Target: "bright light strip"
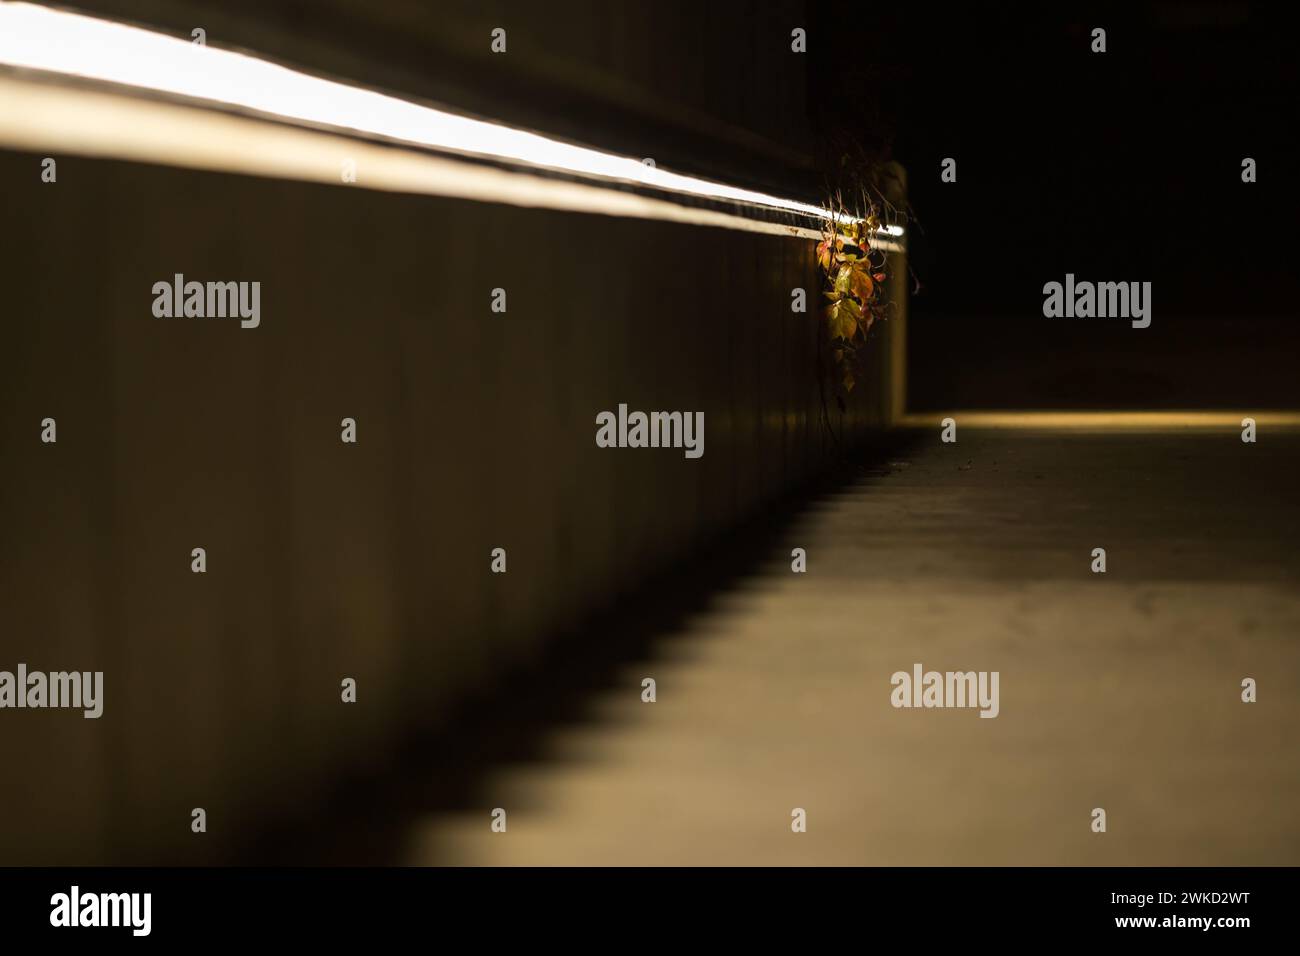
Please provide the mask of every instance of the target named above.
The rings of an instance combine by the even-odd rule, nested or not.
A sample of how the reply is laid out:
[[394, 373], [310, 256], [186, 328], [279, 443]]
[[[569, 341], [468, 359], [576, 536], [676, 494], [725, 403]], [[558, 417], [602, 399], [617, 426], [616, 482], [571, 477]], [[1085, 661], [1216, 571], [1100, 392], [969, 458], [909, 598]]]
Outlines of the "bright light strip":
[[[667, 191], [785, 210], [817, 218], [853, 223], [854, 218], [819, 207], [658, 169], [637, 160], [559, 141], [541, 135], [457, 115], [352, 86], [315, 77], [244, 54], [217, 49], [139, 28], [26, 3], [0, 3], [0, 63], [152, 90], [239, 107], [284, 118], [373, 134], [422, 146], [501, 159], [585, 175], [638, 183]], [[901, 237], [903, 229], [888, 225], [879, 232]]]

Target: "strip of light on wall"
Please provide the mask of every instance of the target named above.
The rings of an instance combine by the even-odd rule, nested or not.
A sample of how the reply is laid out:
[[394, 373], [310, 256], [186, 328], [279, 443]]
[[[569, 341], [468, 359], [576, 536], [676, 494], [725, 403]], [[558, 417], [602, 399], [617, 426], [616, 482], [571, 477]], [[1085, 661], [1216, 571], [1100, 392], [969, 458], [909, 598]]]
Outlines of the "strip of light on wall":
[[[0, 2], [0, 64], [102, 81], [237, 107], [276, 117], [374, 135], [430, 148], [480, 156], [591, 177], [637, 183], [660, 190], [783, 210], [824, 220], [834, 215], [824, 208], [660, 169], [638, 160], [564, 142], [492, 122], [462, 116], [365, 89], [299, 72], [246, 54], [209, 47], [145, 29], [23, 2]], [[891, 236], [904, 235], [901, 226], [885, 226], [880, 231]]]

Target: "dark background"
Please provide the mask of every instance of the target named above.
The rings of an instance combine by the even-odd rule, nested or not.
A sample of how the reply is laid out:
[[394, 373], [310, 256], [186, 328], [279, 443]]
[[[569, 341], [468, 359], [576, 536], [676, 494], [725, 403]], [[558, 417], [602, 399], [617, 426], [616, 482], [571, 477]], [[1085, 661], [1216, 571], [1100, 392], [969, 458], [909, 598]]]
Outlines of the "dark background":
[[[1109, 4], [949, 4], [728, 0], [700, 5], [643, 0], [533, 3], [516, 0], [232, 0], [217, 6], [193, 0], [80, 0], [78, 7], [186, 34], [202, 23], [213, 46], [246, 46], [298, 66], [627, 154], [653, 157], [660, 166], [817, 201], [826, 198], [845, 154], [862, 168], [897, 160], [907, 169], [912, 207], [910, 242], [916, 286], [909, 323], [909, 407], [914, 408], [1216, 408], [1246, 411], [1297, 406], [1293, 357], [1300, 342], [1296, 326], [1295, 33], [1292, 5], [1211, 0]], [[1138, 331], [1122, 319], [1046, 319], [1041, 287], [1070, 273], [1084, 281], [1152, 281], [1153, 325]], [[495, 25], [509, 28], [509, 55], [493, 57], [484, 38]], [[791, 53], [790, 30], [808, 29], [808, 53]], [[1258, 163], [1258, 182], [1241, 183], [1241, 160], [1249, 155]], [[957, 183], [940, 182], [940, 162], [957, 159]], [[1107, 52], [1091, 53], [1091, 30], [1107, 29]]]
[[[910, 407], [989, 407], [1244, 408], [1296, 406], [1295, 197], [1296, 33], [1286, 4], [1205, 2], [1075, 6], [1048, 4], [812, 6], [827, 53], [814, 57], [810, 86], [819, 133], [830, 144], [857, 136], [867, 149], [906, 165], [916, 223], [911, 231], [912, 262], [920, 287], [910, 306]], [[1152, 281], [1153, 323], [1143, 331], [1115, 319], [1049, 319], [1042, 317], [1042, 285], [1071, 272], [1082, 281]], [[1259, 164], [1256, 184], [1241, 182], [1241, 160], [1249, 155]], [[957, 183], [939, 181], [944, 157], [957, 159]], [[1091, 53], [1091, 30], [1107, 29], [1107, 52]]]

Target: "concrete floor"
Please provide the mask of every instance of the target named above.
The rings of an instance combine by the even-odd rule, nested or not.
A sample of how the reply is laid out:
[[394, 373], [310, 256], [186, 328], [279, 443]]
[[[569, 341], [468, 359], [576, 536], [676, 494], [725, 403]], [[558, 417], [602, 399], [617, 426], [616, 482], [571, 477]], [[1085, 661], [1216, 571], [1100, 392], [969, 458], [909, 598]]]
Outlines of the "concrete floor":
[[[806, 509], [766, 547], [762, 566], [712, 595], [707, 605], [611, 671], [612, 679], [581, 702], [579, 717], [539, 730], [540, 746], [525, 759], [485, 760], [489, 768], [469, 804], [435, 810], [373, 811], [369, 828], [383, 828], [385, 861], [421, 864], [987, 864], [1296, 865], [1300, 862], [1300, 508], [1296, 493], [1300, 435], [1265, 434], [1252, 446], [1229, 434], [1077, 435], [964, 431], [948, 446], [928, 434]], [[985, 720], [969, 709], [894, 709], [889, 676], [918, 662], [928, 669], [1000, 672], [1000, 716]], [[435, 792], [443, 770], [434, 758], [405, 778], [413, 792]], [[371, 837], [360, 827], [344, 837], [354, 858]], [[792, 547], [807, 549], [807, 574], [790, 573]], [[1107, 549], [1107, 574], [1089, 570], [1096, 546]], [[1241, 702], [1241, 681], [1258, 682], [1258, 703]], [[644, 677], [657, 681], [657, 702], [640, 701]], [[807, 833], [791, 832], [791, 811], [806, 810]], [[490, 813], [505, 808], [507, 832], [492, 833]], [[1107, 813], [1107, 833], [1092, 833], [1092, 809]]]

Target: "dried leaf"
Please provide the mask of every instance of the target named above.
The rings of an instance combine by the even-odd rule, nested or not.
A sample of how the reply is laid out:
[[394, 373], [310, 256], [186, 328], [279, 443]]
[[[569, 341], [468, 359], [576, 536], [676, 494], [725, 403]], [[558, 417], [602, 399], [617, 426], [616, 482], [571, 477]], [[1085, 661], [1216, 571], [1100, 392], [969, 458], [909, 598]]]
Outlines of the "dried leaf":
[[825, 271], [829, 271], [833, 260], [833, 254], [830, 240], [823, 240], [817, 247], [816, 253], [818, 262], [821, 268]]
[[865, 304], [872, 298], [874, 291], [874, 284], [870, 276], [864, 268], [852, 268], [848, 281], [849, 290]]

